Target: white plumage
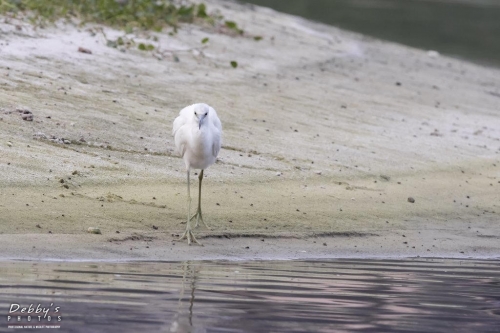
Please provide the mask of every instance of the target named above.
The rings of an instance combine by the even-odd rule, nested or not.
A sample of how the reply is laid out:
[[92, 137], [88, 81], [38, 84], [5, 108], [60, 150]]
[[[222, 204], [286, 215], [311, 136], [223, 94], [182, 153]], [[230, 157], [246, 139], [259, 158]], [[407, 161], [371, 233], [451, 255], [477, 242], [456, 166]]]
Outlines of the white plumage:
[[[186, 230], [179, 240], [187, 238], [189, 244], [193, 241], [200, 244], [193, 235], [190, 224], [190, 221], [196, 217], [197, 221], [196, 226], [198, 226], [200, 220], [206, 225], [202, 218], [201, 207], [201, 187], [203, 176], [203, 170], [215, 162], [221, 147], [221, 142], [222, 126], [215, 110], [207, 104], [201, 103], [188, 106], [181, 110], [178, 117], [174, 120], [173, 127], [173, 135], [177, 151], [182, 157], [186, 167], [187, 175], [188, 197], [188, 218]], [[201, 169], [199, 177], [199, 203], [197, 213], [190, 218], [190, 205], [191, 201], [190, 192], [190, 169]]]
[[221, 140], [222, 126], [215, 110], [207, 104], [200, 103], [188, 106], [181, 110], [178, 117], [174, 120], [173, 127], [173, 132], [175, 144], [178, 152], [183, 158], [186, 165], [186, 169], [205, 169], [216, 161], [217, 156], [221, 147]]

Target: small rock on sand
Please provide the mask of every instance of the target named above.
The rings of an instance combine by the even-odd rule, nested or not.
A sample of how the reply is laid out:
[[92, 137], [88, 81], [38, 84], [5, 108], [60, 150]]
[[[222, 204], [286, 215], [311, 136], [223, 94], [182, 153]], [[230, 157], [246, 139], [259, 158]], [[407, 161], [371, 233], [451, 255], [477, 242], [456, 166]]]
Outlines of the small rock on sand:
[[101, 234], [101, 232], [99, 228], [93, 227], [89, 227], [87, 230], [88, 233], [97, 234]]
[[28, 121], [33, 121], [33, 115], [31, 111], [23, 109], [16, 109], [16, 111], [20, 113], [23, 120]]
[[440, 56], [440, 53], [438, 51], [432, 50], [428, 50], [427, 52], [427, 56], [431, 58], [436, 58]]
[[78, 52], [89, 54], [92, 54], [92, 51], [88, 49], [83, 47], [79, 47], [78, 50]]
[[415, 203], [415, 199], [412, 197], [408, 197], [407, 201], [411, 203]]
[[29, 113], [31, 114], [22, 114], [21, 116], [23, 120], [28, 121], [33, 121], [33, 114]]

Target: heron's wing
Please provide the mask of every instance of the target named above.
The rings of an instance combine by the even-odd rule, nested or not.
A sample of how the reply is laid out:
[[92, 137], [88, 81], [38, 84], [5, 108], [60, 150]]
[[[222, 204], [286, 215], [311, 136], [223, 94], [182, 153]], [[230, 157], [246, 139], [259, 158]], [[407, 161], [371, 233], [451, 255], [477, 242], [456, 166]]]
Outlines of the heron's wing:
[[175, 138], [175, 136], [177, 131], [186, 123], [186, 119], [180, 116], [179, 116], [174, 120], [173, 125], [172, 136], [173, 134]]
[[188, 130], [185, 125], [187, 125], [190, 118], [192, 116], [194, 105], [191, 105], [186, 107], [179, 112], [179, 116], [174, 120], [173, 125], [173, 129], [172, 133], [174, 136], [174, 140], [177, 151], [182, 157], [186, 153]]
[[186, 124], [192, 115], [194, 111], [193, 109], [195, 105], [195, 104], [183, 108], [179, 113], [179, 116], [174, 120], [172, 133], [175, 137], [175, 133], [185, 124]]
[[221, 122], [217, 115], [216, 111], [211, 107], [210, 106], [211, 111], [210, 112], [210, 116], [212, 124], [218, 129], [220, 134], [222, 133], [222, 127]]
[[218, 154], [219, 155], [220, 148], [222, 143], [221, 136], [221, 132], [218, 128], [214, 128], [213, 131], [212, 155], [216, 158]]
[[215, 110], [211, 107], [210, 108], [210, 120], [212, 124], [215, 128], [214, 135], [214, 139], [213, 143], [212, 152], [214, 157], [217, 157], [221, 147], [221, 143], [222, 127], [221, 122]]
[[181, 144], [178, 148], [178, 151], [182, 158], [184, 155], [186, 150], [186, 146], [185, 144]]
[[213, 144], [212, 151], [214, 157], [217, 157], [221, 147], [221, 142], [220, 131], [218, 130], [215, 131], [218, 133], [215, 133], [214, 138]]
[[188, 129], [184, 126], [182, 126], [177, 129], [174, 128], [175, 134], [174, 139], [176, 148], [181, 157], [183, 157], [185, 153], [187, 145], [186, 130]]

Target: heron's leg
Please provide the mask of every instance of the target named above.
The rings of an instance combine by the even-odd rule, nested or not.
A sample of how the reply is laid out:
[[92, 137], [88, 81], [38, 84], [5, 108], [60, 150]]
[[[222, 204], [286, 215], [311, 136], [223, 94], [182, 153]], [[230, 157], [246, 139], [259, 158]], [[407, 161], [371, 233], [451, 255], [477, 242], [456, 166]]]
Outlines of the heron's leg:
[[209, 230], [210, 228], [204, 221], [202, 217], [201, 202], [201, 193], [203, 174], [204, 170], [201, 170], [199, 177], [199, 194], [198, 199], [199, 197], [198, 203], [198, 207], [197, 212], [190, 218], [193, 219], [196, 217], [196, 223], [195, 228], [199, 226], [199, 221], [201, 220], [202, 224], [203, 223]]
[[190, 245], [192, 241], [200, 245], [202, 245], [203, 244], [199, 243], [192, 232], [190, 224], [190, 207], [191, 203], [190, 188], [190, 170], [188, 170], [187, 173], [187, 188], [188, 196], [187, 201], [188, 201], [187, 222], [186, 229], [185, 231], [179, 239], [177, 239], [178, 241], [182, 240], [186, 238], [188, 242], [188, 245]]

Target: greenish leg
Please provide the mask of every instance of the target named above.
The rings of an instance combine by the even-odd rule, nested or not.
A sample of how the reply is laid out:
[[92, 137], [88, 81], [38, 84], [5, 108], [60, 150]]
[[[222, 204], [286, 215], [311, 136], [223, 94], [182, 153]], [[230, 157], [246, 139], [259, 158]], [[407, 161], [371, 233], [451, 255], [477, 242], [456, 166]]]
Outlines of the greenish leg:
[[201, 170], [199, 177], [199, 193], [198, 208], [196, 213], [192, 216], [190, 220], [194, 219], [196, 216], [196, 221], [195, 228], [199, 226], [199, 221], [201, 220], [202, 224], [203, 223], [209, 230], [210, 228], [204, 221], [202, 217], [201, 202], [201, 196], [202, 182], [204, 170]]
[[186, 230], [185, 231], [182, 235], [177, 241], [180, 241], [186, 238], [188, 242], [188, 245], [191, 245], [191, 241], [192, 241], [200, 245], [202, 245], [195, 237], [191, 229], [190, 220], [193, 218], [190, 218], [190, 207], [191, 203], [190, 188], [190, 172], [188, 169], [187, 174], [187, 187], [188, 197], [187, 201], [188, 201], [187, 222]]

